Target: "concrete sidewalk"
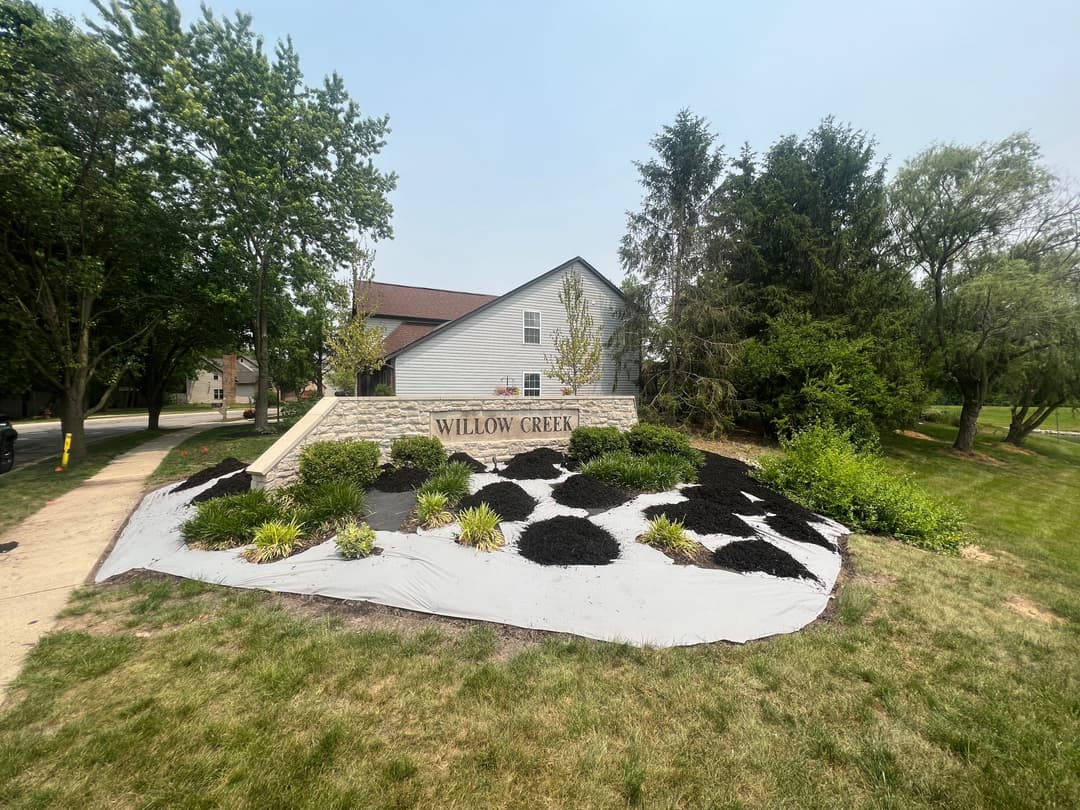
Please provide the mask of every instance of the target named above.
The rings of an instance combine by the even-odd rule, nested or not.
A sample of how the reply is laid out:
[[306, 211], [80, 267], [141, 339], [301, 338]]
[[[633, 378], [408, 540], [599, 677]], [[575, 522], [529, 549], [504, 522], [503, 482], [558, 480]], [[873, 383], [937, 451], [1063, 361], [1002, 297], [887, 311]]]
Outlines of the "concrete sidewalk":
[[147, 442], [118, 457], [98, 473], [71, 491], [51, 502], [0, 537], [0, 544], [17, 542], [17, 547], [0, 555], [0, 704], [4, 699], [8, 686], [18, 673], [28, 653], [41, 637], [53, 628], [57, 614], [65, 605], [71, 592], [86, 582], [98, 561], [143, 495], [146, 480], [173, 447], [206, 427], [199, 427], [175, 432]]

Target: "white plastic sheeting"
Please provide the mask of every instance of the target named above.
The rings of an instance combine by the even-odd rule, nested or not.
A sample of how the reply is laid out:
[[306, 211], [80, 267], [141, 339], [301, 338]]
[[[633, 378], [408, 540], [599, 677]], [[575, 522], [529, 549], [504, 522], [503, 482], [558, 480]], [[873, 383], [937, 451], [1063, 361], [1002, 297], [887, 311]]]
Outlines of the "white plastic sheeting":
[[[134, 513], [96, 577], [98, 582], [132, 569], [145, 569], [228, 586], [366, 601], [416, 611], [574, 634], [595, 639], [664, 647], [723, 641], [739, 642], [798, 630], [819, 616], [826, 607], [842, 561], [839, 554], [814, 545], [787, 540], [765, 525], [764, 519], [744, 518], [766, 539], [788, 552], [819, 578], [821, 582], [775, 577], [762, 573], [736, 573], [675, 564], [665, 555], [634, 540], [647, 527], [642, 508], [684, 499], [672, 493], [647, 494], [589, 519], [611, 532], [621, 545], [621, 556], [610, 565], [557, 567], [536, 564], [517, 554], [516, 541], [527, 524], [558, 515], [587, 516], [586, 511], [562, 506], [551, 498], [551, 487], [570, 473], [551, 481], [515, 481], [540, 501], [528, 522], [502, 523], [508, 545], [496, 552], [478, 552], [454, 542], [455, 525], [416, 534], [377, 531], [379, 555], [360, 560], [344, 560], [332, 540], [275, 563], [256, 564], [245, 561], [238, 550], [207, 551], [188, 548], [181, 539], [180, 524], [195, 512], [190, 498], [213, 483], [172, 494], [173, 484], [148, 494]], [[847, 532], [843, 526], [824, 519], [813, 525], [833, 542]], [[690, 533], [711, 549], [742, 538]], [[507, 480], [489, 472], [473, 475], [469, 488], [474, 492], [491, 482]]]

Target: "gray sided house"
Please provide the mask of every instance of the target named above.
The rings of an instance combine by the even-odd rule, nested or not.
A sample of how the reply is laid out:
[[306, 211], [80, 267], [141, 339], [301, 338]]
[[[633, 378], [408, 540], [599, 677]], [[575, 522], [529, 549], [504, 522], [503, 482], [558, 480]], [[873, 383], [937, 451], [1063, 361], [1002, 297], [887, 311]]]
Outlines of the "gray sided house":
[[549, 358], [556, 354], [553, 338], [557, 330], [566, 335], [568, 325], [564, 307], [558, 298], [565, 274], [575, 271], [580, 276], [604, 349], [600, 381], [580, 388], [581, 395], [638, 394], [639, 357], [618, 357], [606, 342], [621, 325], [626, 303], [619, 289], [582, 258], [575, 257], [500, 297], [371, 282], [366, 289], [369, 323], [380, 326], [386, 335], [387, 365], [378, 373], [361, 378], [361, 394], [371, 394], [378, 382], [392, 386], [397, 395], [489, 397], [500, 388], [516, 388], [522, 396], [560, 397], [563, 383], [548, 376]]

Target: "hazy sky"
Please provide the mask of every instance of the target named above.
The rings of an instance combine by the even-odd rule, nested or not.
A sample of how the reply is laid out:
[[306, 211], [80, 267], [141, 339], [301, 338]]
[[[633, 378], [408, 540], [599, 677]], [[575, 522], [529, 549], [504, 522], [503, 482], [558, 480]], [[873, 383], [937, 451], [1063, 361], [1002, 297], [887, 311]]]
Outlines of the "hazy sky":
[[[623, 276], [616, 253], [627, 210], [638, 206], [641, 194], [632, 161], [649, 159], [648, 139], [684, 106], [709, 119], [730, 156], [746, 141], [759, 152], [783, 134], [807, 132], [827, 114], [872, 133], [893, 168], [934, 141], [974, 143], [1029, 129], [1053, 170], [1080, 179], [1080, 61], [1077, 57], [1080, 2], [944, 2], [608, 2], [325, 2], [321, 0], [214, 0], [208, 4], [219, 14], [245, 10], [269, 42], [291, 34], [309, 83], [336, 69], [367, 114], [389, 114], [392, 134], [377, 164], [400, 175], [393, 197], [395, 239], [378, 244], [376, 276], [379, 280], [499, 294], [578, 254], [617, 282]], [[38, 2], [78, 17], [96, 14], [88, 1]], [[198, 13], [198, 3], [181, 1], [186, 20]]]

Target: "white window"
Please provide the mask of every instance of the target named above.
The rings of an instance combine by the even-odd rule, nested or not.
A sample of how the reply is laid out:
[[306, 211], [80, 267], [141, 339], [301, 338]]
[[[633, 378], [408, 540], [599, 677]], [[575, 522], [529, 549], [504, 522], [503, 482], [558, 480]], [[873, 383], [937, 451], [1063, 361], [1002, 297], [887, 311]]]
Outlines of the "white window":
[[523, 395], [527, 397], [541, 397], [541, 390], [540, 373], [527, 373], [523, 373]]
[[523, 343], [528, 344], [541, 344], [541, 315], [540, 311], [523, 311]]
[[219, 401], [223, 400], [223, 389], [215, 388], [213, 391], [213, 398], [215, 401]]

